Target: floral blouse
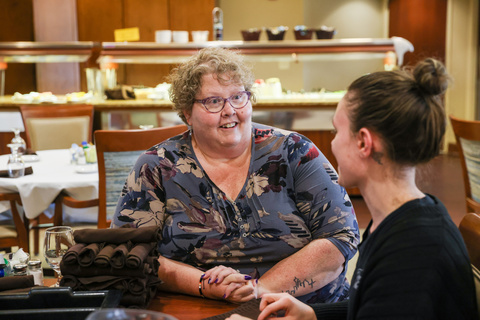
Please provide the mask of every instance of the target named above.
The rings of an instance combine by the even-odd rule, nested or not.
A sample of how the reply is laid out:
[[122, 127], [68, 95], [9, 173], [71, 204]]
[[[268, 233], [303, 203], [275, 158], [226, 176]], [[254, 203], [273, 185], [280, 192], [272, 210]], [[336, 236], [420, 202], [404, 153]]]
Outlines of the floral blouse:
[[[347, 261], [354, 256], [359, 240], [359, 230], [352, 204], [344, 188], [338, 185], [336, 172], [328, 161], [312, 142], [300, 134], [254, 123], [253, 127], [251, 159], [248, 176], [242, 190], [236, 199], [231, 199], [211, 181], [199, 162], [193, 150], [190, 131], [167, 140], [151, 148], [139, 157], [128, 177], [117, 205], [113, 222], [113, 227], [129, 224], [134, 227], [158, 225], [162, 228], [162, 239], [159, 245], [159, 251], [164, 257], [180, 261], [202, 269], [208, 269], [218, 265], [228, 266], [254, 276], [260, 276], [278, 262], [299, 250], [314, 239], [325, 238], [332, 242], [344, 256]], [[336, 279], [321, 289], [299, 298], [306, 302], [333, 302], [345, 299], [348, 295], [349, 284], [345, 277], [346, 270]]]

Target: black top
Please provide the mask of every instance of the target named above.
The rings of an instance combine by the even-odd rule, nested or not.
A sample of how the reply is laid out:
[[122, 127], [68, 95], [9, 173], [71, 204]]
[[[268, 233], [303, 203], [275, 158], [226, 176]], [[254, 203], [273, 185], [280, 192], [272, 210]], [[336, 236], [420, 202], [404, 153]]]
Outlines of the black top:
[[364, 234], [362, 242], [359, 247], [359, 257], [351, 284], [349, 301], [345, 303], [312, 305], [319, 319], [415, 319], [478, 319], [472, 270], [465, 245], [458, 229], [452, 221], [445, 207], [436, 197], [428, 195], [424, 198], [413, 200], [403, 205], [384, 219], [374, 232], [370, 234], [371, 221]]

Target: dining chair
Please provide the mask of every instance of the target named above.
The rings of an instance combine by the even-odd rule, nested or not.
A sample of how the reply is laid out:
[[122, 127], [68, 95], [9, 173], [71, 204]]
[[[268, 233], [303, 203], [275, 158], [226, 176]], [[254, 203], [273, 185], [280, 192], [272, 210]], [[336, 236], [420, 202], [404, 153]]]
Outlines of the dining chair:
[[[21, 105], [20, 110], [25, 130], [27, 147], [34, 151], [56, 149], [70, 149], [73, 143], [80, 145], [82, 141], [92, 142], [93, 118], [94, 112], [93, 105], [83, 104], [59, 105]], [[62, 205], [64, 197], [62, 193], [54, 200], [55, 208], [54, 218], [49, 218], [43, 214], [36, 218], [30, 220], [30, 227], [33, 231], [34, 254], [38, 254], [39, 250], [39, 229], [55, 225], [62, 225]], [[92, 202], [77, 202], [75, 208], [84, 208], [90, 206]], [[68, 206], [71, 203], [63, 203]]]
[[480, 252], [480, 215], [472, 212], [468, 212], [461, 221], [459, 225], [459, 229], [461, 233], [467, 248], [470, 258], [476, 288], [477, 304], [479, 311], [480, 316]]
[[[147, 149], [171, 137], [182, 133], [187, 130], [187, 126], [182, 124], [174, 126], [154, 128], [146, 130], [141, 129], [125, 130], [98, 130], [94, 132], [94, 138], [97, 155], [98, 170], [99, 178], [98, 219], [97, 228], [101, 229], [109, 227], [122, 189], [129, 174], [138, 157]], [[74, 199], [67, 198], [68, 201], [76, 202]]]
[[92, 142], [93, 114], [93, 105], [79, 104], [73, 104], [71, 105], [39, 105], [35, 106], [29, 105], [21, 105], [20, 109], [25, 129], [27, 146], [35, 151], [39, 150], [58, 149], [69, 149], [73, 143], [81, 144], [82, 141]]
[[8, 220], [0, 223], [0, 248], [4, 249], [9, 248], [16, 246], [23, 249], [25, 252], [29, 252], [29, 236], [28, 229], [29, 223], [27, 218], [22, 218], [17, 208], [17, 204], [21, 205], [21, 199], [19, 193], [0, 193], [0, 201], [9, 201], [10, 205], [10, 209], [12, 216], [12, 220]]
[[475, 212], [480, 213], [480, 121], [475, 121], [463, 120], [450, 115], [450, 119], [455, 136], [461, 162], [466, 199], [466, 212]]

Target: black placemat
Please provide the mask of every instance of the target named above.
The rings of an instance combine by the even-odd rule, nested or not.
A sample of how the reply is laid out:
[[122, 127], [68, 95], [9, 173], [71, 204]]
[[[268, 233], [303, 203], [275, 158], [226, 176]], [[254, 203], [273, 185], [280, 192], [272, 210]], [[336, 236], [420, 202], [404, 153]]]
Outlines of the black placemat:
[[253, 299], [249, 301], [242, 304], [238, 307], [228, 312], [218, 315], [202, 319], [203, 320], [220, 320], [225, 319], [233, 314], [237, 314], [253, 319], [257, 319], [257, 318], [260, 313], [259, 307], [261, 299]]

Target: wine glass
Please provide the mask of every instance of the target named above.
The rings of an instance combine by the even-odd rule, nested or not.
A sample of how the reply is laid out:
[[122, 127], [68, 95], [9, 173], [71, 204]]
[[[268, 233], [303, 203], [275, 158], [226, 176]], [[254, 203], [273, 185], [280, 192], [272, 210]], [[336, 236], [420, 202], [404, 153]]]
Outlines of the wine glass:
[[16, 178], [24, 176], [25, 172], [25, 165], [22, 156], [19, 152], [19, 145], [17, 144], [8, 144], [7, 146], [11, 148], [11, 153], [8, 160], [7, 166], [9, 177], [14, 178]]
[[61, 276], [60, 263], [63, 257], [70, 247], [74, 245], [73, 231], [71, 227], [65, 226], [55, 226], [47, 229], [45, 234], [44, 253], [45, 258], [47, 263], [53, 268], [57, 275], [57, 283], [53, 286], [58, 287], [60, 282]]
[[18, 145], [18, 153], [21, 155], [25, 153], [26, 149], [26, 143], [24, 139], [20, 136], [21, 129], [19, 128], [11, 128], [11, 129], [14, 133], [14, 137], [9, 144]]

